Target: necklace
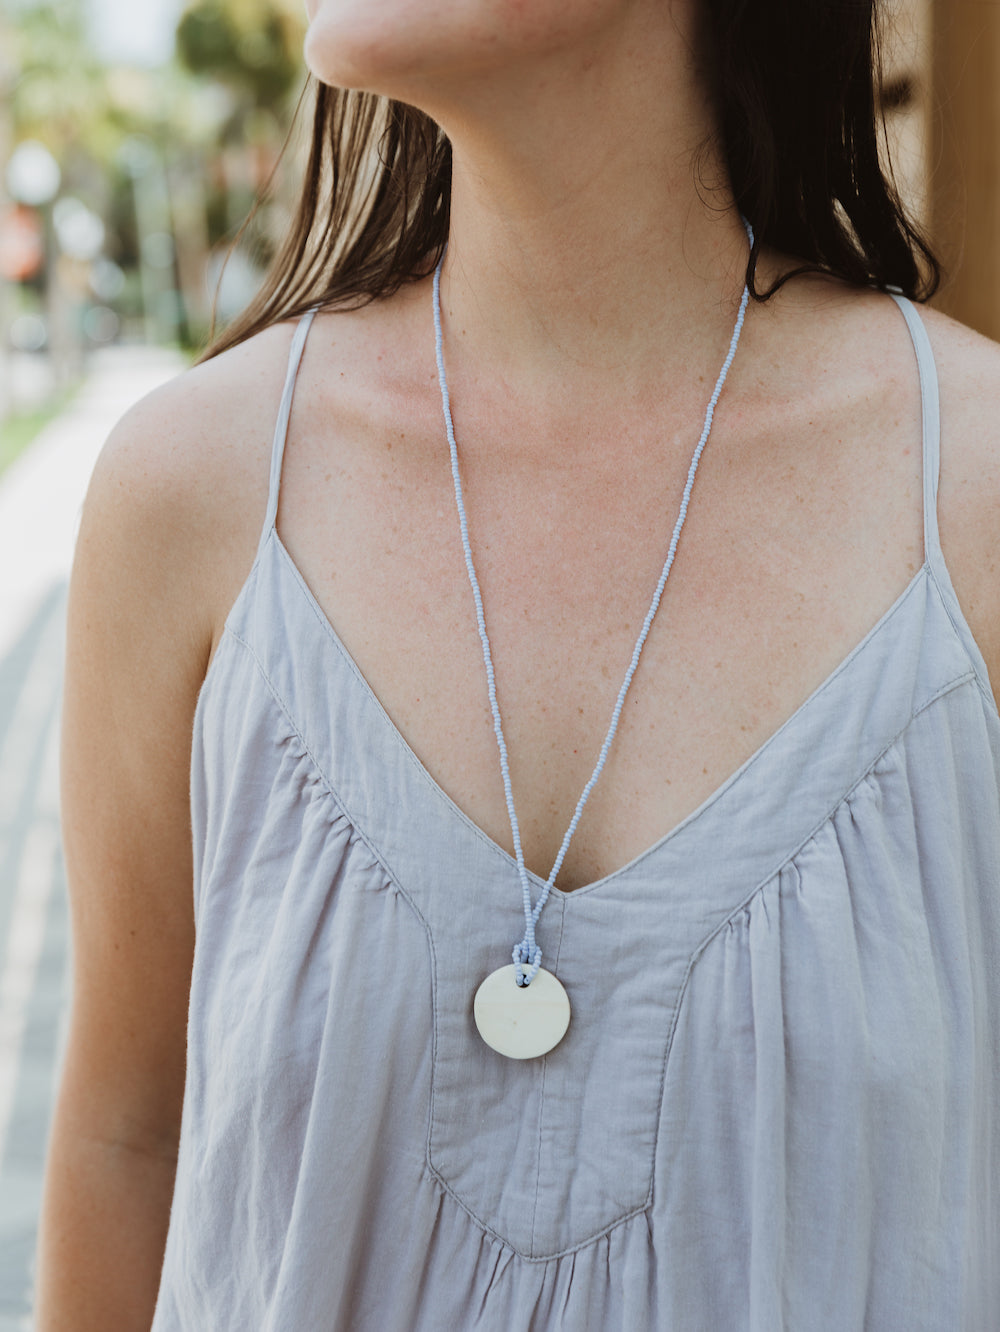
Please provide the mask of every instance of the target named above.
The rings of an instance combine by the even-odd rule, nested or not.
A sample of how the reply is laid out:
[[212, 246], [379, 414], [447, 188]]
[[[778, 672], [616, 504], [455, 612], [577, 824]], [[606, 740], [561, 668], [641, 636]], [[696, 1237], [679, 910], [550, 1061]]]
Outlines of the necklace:
[[[480, 587], [473, 562], [444, 362], [440, 296], [440, 278], [444, 252], [434, 271], [433, 300], [437, 366], [461, 536], [483, 652], [490, 702], [522, 896], [526, 932], [512, 951], [512, 963], [487, 975], [476, 991], [472, 1008], [477, 1027], [485, 1043], [507, 1057], [521, 1059], [542, 1056], [561, 1042], [570, 1021], [569, 997], [558, 978], [541, 967], [542, 953], [534, 931], [591, 793], [604, 766], [618, 726], [624, 702], [671, 569], [687, 513], [697, 469], [712, 428], [715, 410], [737, 351], [749, 300], [748, 286], [744, 287], [729, 349], [707, 409], [703, 429], [690, 464], [678, 514], [664, 565], [636, 643], [595, 768], [582, 793], [547, 880], [534, 906], [514, 806], [507, 751], [497, 699], [495, 676]], [[754, 242], [753, 229], [742, 219], [752, 249]]]

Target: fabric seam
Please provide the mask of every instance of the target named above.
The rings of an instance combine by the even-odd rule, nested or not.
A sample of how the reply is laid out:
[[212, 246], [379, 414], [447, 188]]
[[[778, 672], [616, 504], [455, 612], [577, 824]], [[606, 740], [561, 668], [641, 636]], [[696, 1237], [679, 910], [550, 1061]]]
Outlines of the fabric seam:
[[[545, 1085], [547, 1069], [547, 1055], [542, 1057], [541, 1085], [539, 1091], [538, 1132], [536, 1162], [536, 1176], [532, 1215], [532, 1228], [529, 1248], [533, 1255], [535, 1251], [535, 1228], [537, 1217], [542, 1161], [545, 1096]], [[553, 970], [558, 973], [560, 959], [565, 930], [565, 908], [562, 909], [559, 920], [559, 934], [552, 966]]]
[[[980, 691], [991, 713], [996, 720], [1000, 721], [1000, 709], [988, 681], [984, 681], [965, 640], [966, 633], [975, 644], [975, 637], [959, 605], [960, 616], [956, 616], [953, 610], [952, 602], [957, 602], [957, 596], [953, 589], [943, 585], [934, 566], [934, 561], [928, 560], [928, 571], [937, 591], [949, 623], [962, 651], [969, 663]], [[938, 546], [935, 551], [950, 583], [950, 577], [942, 549]]]

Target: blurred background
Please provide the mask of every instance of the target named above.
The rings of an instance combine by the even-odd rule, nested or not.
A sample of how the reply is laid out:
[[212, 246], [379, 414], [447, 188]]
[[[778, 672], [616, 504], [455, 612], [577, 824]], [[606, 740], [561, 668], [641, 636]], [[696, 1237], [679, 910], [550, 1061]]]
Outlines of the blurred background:
[[[296, 141], [250, 226], [240, 232], [254, 200], [271, 179], [302, 87], [302, 0], [0, 0], [0, 1332], [30, 1329], [33, 1249], [54, 1077], [62, 1044], [70, 963], [58, 820], [58, 728], [66, 583], [80, 506], [94, 460], [112, 425], [135, 399], [185, 366], [205, 341], [214, 309], [223, 323], [247, 304], [294, 207], [300, 144]], [[1000, 340], [1000, 0], [888, 0], [885, 99], [888, 151], [901, 191], [941, 252], [948, 278], [935, 304]]]
[[246, 303], [285, 219], [279, 199], [263, 208], [219, 284], [222, 256], [275, 165], [301, 79], [302, 4], [291, 0], [149, 0], [125, 0], [1, 0], [0, 16], [0, 417], [8, 419], [58, 402], [84, 372], [89, 352], [112, 345], [167, 345], [188, 351], [204, 343], [215, 288], [223, 320]]

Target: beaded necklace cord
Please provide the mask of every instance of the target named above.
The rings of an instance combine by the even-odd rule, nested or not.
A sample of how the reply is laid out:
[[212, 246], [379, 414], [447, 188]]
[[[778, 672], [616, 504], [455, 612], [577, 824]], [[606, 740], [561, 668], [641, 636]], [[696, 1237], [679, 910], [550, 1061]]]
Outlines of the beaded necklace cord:
[[[507, 749], [498, 705], [495, 674], [486, 626], [482, 596], [473, 561], [443, 354], [443, 336], [440, 303], [440, 280], [444, 252], [434, 271], [433, 296], [436, 356], [443, 411], [451, 459], [451, 468], [466, 566], [474, 601], [487, 679], [490, 702], [522, 896], [526, 932], [511, 952], [517, 986], [528, 987], [541, 969], [542, 950], [535, 937], [535, 929], [580, 820], [584, 808], [604, 766], [620, 720], [624, 702], [661, 599], [674, 559], [686, 517], [699, 461], [710, 436], [716, 408], [738, 348], [749, 300], [749, 288], [745, 285], [727, 355], [709, 402], [701, 434], [691, 460], [678, 514], [663, 567], [614, 706], [613, 715], [594, 770], [579, 799], [551, 871], [535, 905], [531, 902], [531, 886], [526, 868], [513, 797]], [[752, 226], [742, 219], [752, 249], [754, 242]]]

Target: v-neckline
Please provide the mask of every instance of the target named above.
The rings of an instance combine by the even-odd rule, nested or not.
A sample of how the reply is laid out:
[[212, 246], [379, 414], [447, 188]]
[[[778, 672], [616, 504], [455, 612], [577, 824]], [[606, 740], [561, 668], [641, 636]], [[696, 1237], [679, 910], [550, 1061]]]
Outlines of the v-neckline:
[[[858, 659], [926, 579], [934, 576], [926, 559], [906, 586], [867, 632], [781, 724], [727, 777], [687, 815], [633, 858], [602, 877], [568, 891], [554, 883], [550, 892], [566, 902], [620, 881], [695, 824], [751, 769], [759, 764], [789, 730], [795, 728], [816, 702]], [[400, 750], [445, 807], [517, 875], [516, 859], [466, 813], [444, 789], [406, 739], [371, 686], [355, 659], [342, 640], [274, 526], [269, 531], [270, 542], [264, 542], [261, 554], [273, 543], [316, 618], [349, 668], [386, 729], [393, 745]], [[526, 866], [528, 880], [538, 892], [544, 888], [546, 880]]]

